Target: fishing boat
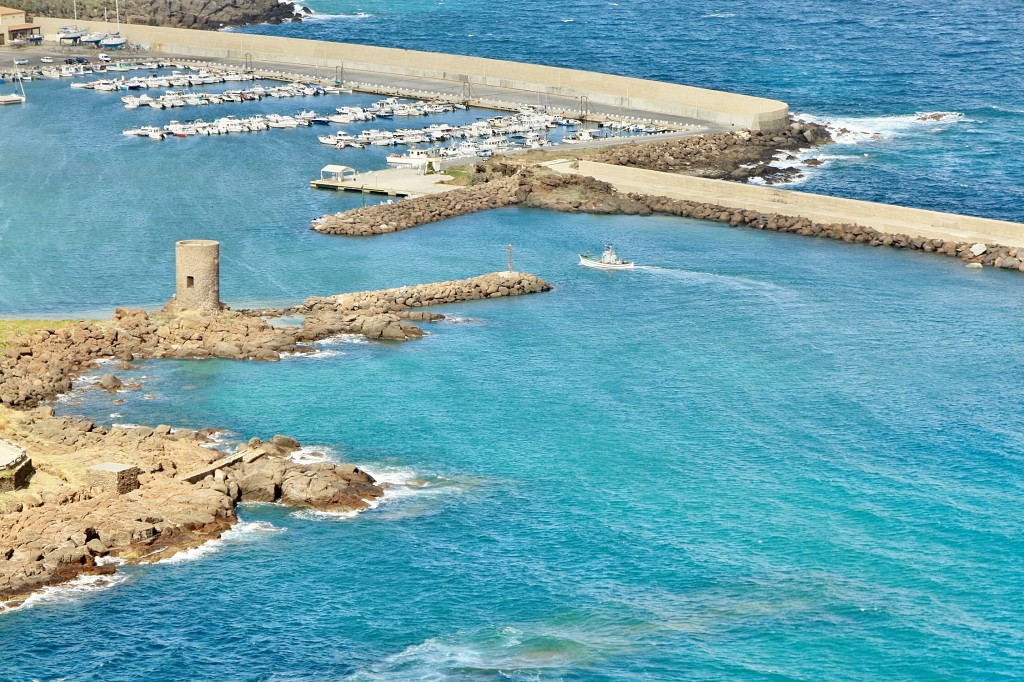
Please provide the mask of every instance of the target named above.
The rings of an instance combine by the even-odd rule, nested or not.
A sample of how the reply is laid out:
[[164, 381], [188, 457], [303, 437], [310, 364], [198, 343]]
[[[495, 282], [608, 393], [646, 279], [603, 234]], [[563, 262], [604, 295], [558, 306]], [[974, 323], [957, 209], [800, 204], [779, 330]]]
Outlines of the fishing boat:
[[95, 46], [99, 44], [103, 39], [107, 38], [107, 34], [105, 33], [92, 32], [81, 37], [80, 42], [91, 45]]
[[589, 252], [585, 252], [579, 256], [580, 260], [580, 265], [587, 267], [598, 269], [608, 269], [613, 270], [634, 268], [636, 264], [632, 261], [620, 260], [611, 244], [606, 244], [605, 249], [600, 257], [591, 256]]

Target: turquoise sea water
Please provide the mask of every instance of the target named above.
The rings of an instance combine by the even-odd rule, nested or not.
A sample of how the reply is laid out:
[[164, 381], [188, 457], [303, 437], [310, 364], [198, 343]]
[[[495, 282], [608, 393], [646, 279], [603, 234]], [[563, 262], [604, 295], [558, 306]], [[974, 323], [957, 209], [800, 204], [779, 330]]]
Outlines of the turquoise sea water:
[[[1024, 464], [1017, 370], [1024, 358], [1019, 274], [967, 271], [955, 260], [658, 217], [595, 217], [507, 208], [368, 240], [323, 237], [307, 230], [310, 217], [361, 203], [361, 197], [313, 192], [305, 182], [339, 153], [316, 144], [311, 129], [158, 143], [121, 137], [123, 127], [214, 112], [125, 112], [109, 97], [43, 82], [30, 84], [28, 106], [0, 110], [0, 132], [23, 131], [33, 143], [0, 134], [0, 315], [59, 314], [159, 303], [171, 294], [173, 241], [194, 236], [222, 240], [225, 299], [237, 303], [299, 300], [305, 296], [467, 276], [504, 267], [506, 243], [515, 243], [516, 266], [551, 280], [549, 294], [446, 307], [453, 321], [427, 325], [430, 337], [398, 345], [343, 339], [277, 364], [221, 361], [143, 363], [130, 373], [144, 388], [112, 398], [85, 385], [57, 408], [104, 422], [224, 427], [226, 441], [285, 432], [333, 458], [355, 462], [396, 485], [383, 505], [354, 518], [337, 518], [260, 504], [241, 508], [242, 524], [219, 542], [167, 563], [123, 569], [118, 580], [54, 590], [0, 619], [4, 679], [527, 680], [1010, 679], [1024, 677], [1024, 541]], [[905, 187], [923, 201], [1013, 207], [1013, 149], [969, 170], [991, 181], [982, 188], [942, 190], [924, 160], [955, 156], [969, 124], [951, 123], [941, 131], [915, 130], [856, 148], [886, 151], [863, 162], [865, 174], [907, 170]], [[851, 78], [841, 97], [813, 73], [751, 79], [750, 89], [799, 91], [823, 113], [871, 100], [878, 116], [917, 111], [910, 98], [881, 102], [899, 64]], [[703, 57], [638, 45], [648, 22], [610, 41], [626, 68], [698, 69]], [[867, 58], [908, 32], [938, 30], [906, 18], [822, 38], [846, 45], [847, 63]], [[602, 274], [577, 268], [574, 254], [610, 240], [646, 268]], [[217, 115], [334, 107], [336, 98], [217, 107]], [[386, 27], [365, 37], [419, 40], [418, 5], [411, 4]], [[807, 182], [868, 189], [839, 161]], [[509, 51], [551, 30], [538, 18], [572, 6], [538, 10]], [[981, 93], [976, 76], [951, 72], [959, 86], [924, 72], [935, 88]], [[593, 61], [600, 38], [577, 13], [580, 55]], [[952, 31], [972, 31], [987, 8], [943, 19]], [[800, 27], [814, 18], [798, 3], [776, 20]], [[1006, 103], [1018, 95], [992, 78], [992, 101]], [[451, 22], [435, 23], [433, 48], [444, 49]], [[464, 3], [476, 26], [493, 11]], [[1009, 45], [1012, 19], [991, 40]], [[330, 19], [276, 32], [330, 27]], [[344, 157], [369, 169], [377, 159]]]

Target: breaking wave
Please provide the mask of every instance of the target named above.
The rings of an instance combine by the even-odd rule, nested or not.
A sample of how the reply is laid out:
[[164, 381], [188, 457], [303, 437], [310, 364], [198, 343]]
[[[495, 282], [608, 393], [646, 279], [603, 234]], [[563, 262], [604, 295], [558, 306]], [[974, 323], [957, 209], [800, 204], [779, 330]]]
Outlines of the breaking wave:
[[251, 542], [266, 535], [284, 532], [284, 528], [277, 527], [268, 522], [262, 521], [242, 521], [223, 533], [220, 538], [208, 541], [197, 547], [179, 552], [165, 559], [159, 560], [156, 564], [176, 564], [190, 562], [217, 552], [226, 547]]

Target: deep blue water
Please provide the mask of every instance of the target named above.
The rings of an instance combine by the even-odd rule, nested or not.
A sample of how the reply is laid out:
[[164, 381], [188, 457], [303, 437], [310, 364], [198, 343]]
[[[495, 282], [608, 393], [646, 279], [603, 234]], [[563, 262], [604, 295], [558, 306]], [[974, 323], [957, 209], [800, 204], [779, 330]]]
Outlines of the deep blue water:
[[[515, 243], [516, 267], [547, 277], [556, 289], [543, 295], [446, 307], [458, 321], [426, 325], [432, 335], [400, 345], [339, 340], [312, 356], [270, 364], [224, 361], [143, 363], [131, 373], [144, 388], [112, 397], [84, 385], [57, 408], [101, 421], [225, 427], [227, 440], [284, 433], [398, 484], [383, 505], [354, 518], [333, 518], [267, 505], [243, 507], [242, 524], [222, 541], [174, 562], [123, 569], [119, 582], [52, 591], [27, 608], [0, 615], [4, 679], [523, 680], [1010, 679], [1024, 677], [1024, 459], [1017, 369], [1022, 362], [1020, 275], [966, 269], [956, 260], [660, 217], [596, 217], [507, 208], [372, 239], [338, 239], [309, 232], [310, 217], [360, 204], [361, 197], [314, 192], [306, 184], [327, 161], [374, 167], [376, 149], [358, 157], [317, 145], [311, 129], [160, 142], [122, 138], [121, 128], [215, 112], [125, 112], [111, 97], [44, 82], [30, 84], [29, 104], [0, 112], [0, 315], [53, 315], [163, 302], [171, 293], [173, 241], [191, 236], [221, 239], [224, 298], [233, 303], [299, 300], [305, 296], [467, 276], [504, 267], [506, 243]], [[918, 10], [908, 3], [860, 3], [855, 14], [799, 3], [689, 5], [480, 5], [446, 0], [445, 4], [345, 4], [336, 11], [371, 15], [260, 29], [467, 52], [681, 80], [780, 97], [813, 114], [885, 121], [892, 137], [851, 147], [802, 186], [1018, 218], [1015, 113], [980, 119], [985, 106], [1013, 108], [1016, 44], [1013, 6], [975, 3]], [[577, 268], [574, 253], [610, 241], [646, 268], [601, 274]], [[217, 107], [218, 115], [339, 106], [335, 98]], [[980, 122], [921, 125], [891, 118], [928, 110], [960, 111]], [[958, 189], [960, 177], [984, 180]]]

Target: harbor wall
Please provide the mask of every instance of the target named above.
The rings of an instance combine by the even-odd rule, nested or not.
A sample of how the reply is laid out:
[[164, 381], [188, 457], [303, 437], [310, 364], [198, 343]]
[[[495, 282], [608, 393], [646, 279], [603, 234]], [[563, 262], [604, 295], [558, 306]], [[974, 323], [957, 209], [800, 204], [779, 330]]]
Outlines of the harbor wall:
[[[888, 233], [899, 233], [933, 239], [995, 243], [1011, 246], [1024, 246], [1024, 224], [978, 217], [828, 196], [720, 180], [716, 180], [580, 160], [578, 164], [578, 172], [612, 184], [619, 191], [661, 196], [695, 202], [716, 204], [723, 207], [806, 218], [819, 223], [842, 223], [855, 224]], [[569, 171], [568, 162], [548, 164], [564, 172]]]
[[[249, 57], [254, 61], [324, 69], [331, 73], [337, 67], [388, 75], [436, 80], [509, 89], [533, 96], [528, 101], [535, 101], [538, 94], [579, 99], [586, 96], [591, 104], [641, 110], [657, 114], [693, 118], [728, 126], [758, 130], [779, 129], [788, 123], [788, 105], [780, 101], [689, 86], [562, 68], [490, 59], [410, 50], [229, 32], [205, 31], [125, 24], [121, 32], [133, 43], [147, 45], [154, 52], [184, 57], [241, 61]], [[46, 40], [55, 40], [58, 28], [68, 25], [69, 20], [38, 17], [33, 21], [40, 26]], [[109, 22], [79, 21], [76, 26], [89, 31], [110, 32], [116, 30]]]

